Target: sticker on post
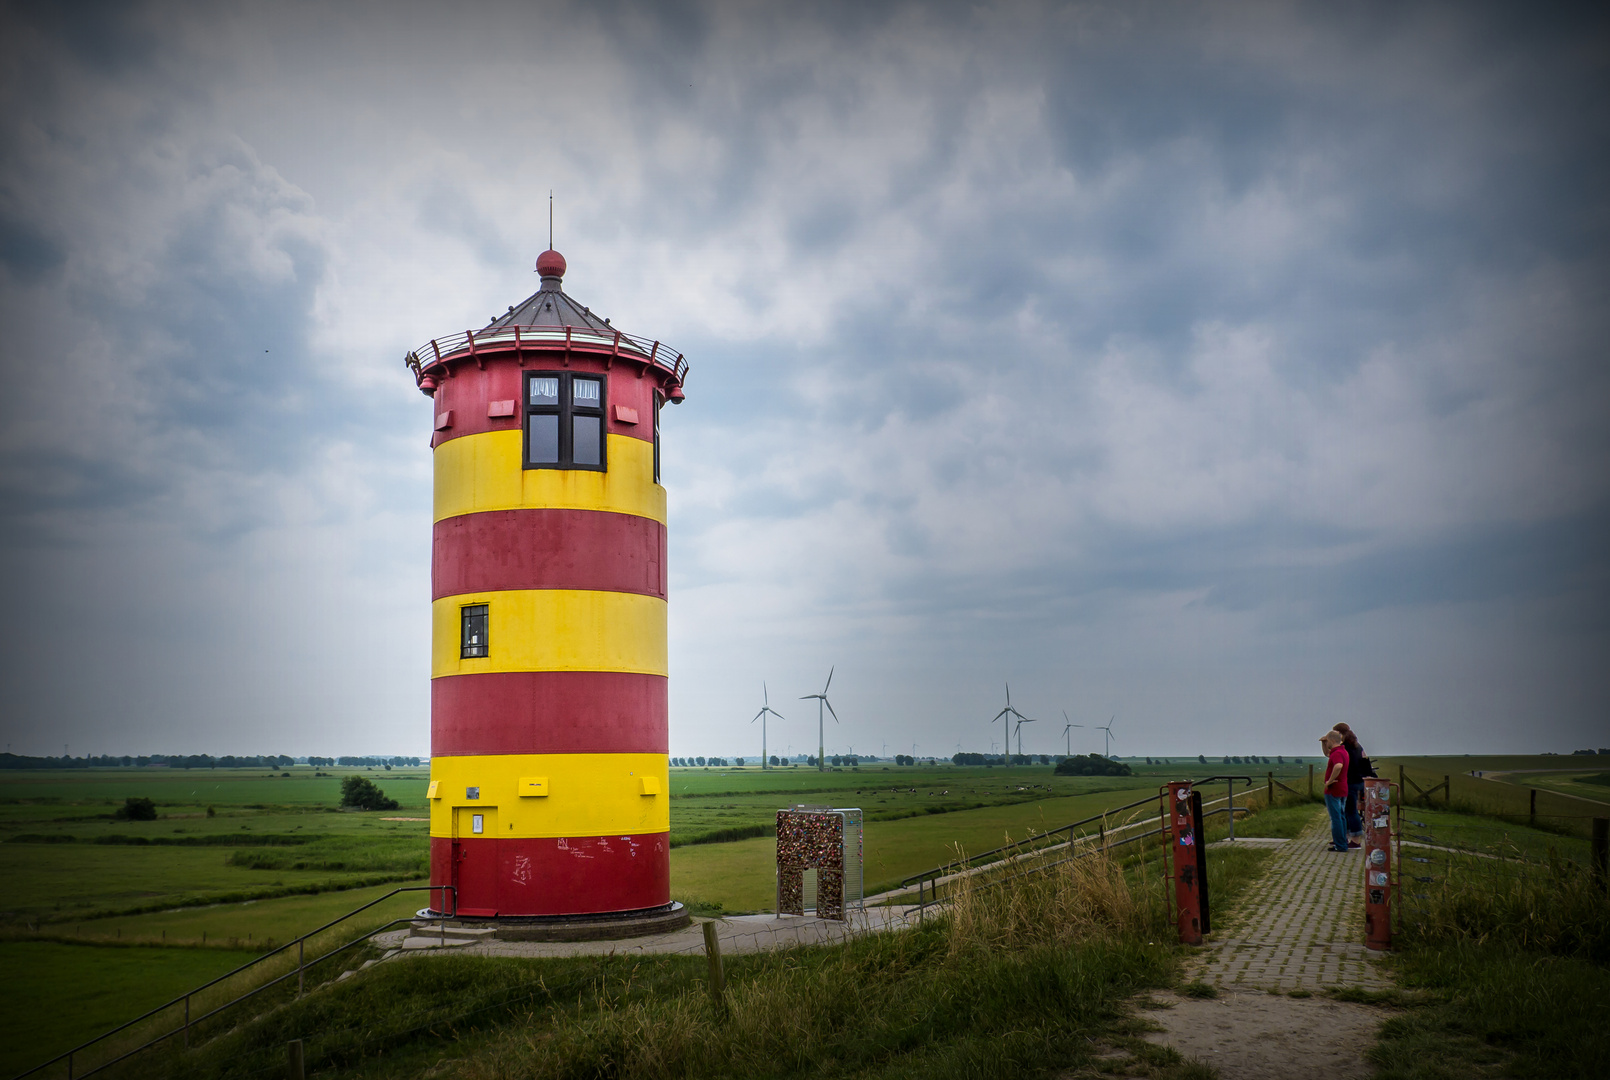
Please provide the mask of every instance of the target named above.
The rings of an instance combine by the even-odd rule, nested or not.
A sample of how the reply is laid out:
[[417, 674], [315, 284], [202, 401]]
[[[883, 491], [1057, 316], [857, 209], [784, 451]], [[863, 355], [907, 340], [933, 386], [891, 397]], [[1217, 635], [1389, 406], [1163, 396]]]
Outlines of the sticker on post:
[[1179, 846], [1194, 846], [1194, 836], [1189, 833], [1179, 836]]
[[1382, 871], [1371, 871], [1369, 875], [1371, 886], [1386, 886], [1388, 883], [1388, 876], [1386, 872]]
[[1384, 904], [1386, 901], [1386, 893], [1385, 889], [1377, 888], [1369, 889], [1369, 903], [1374, 904]]
[[1385, 828], [1389, 826], [1390, 822], [1388, 815], [1383, 815], [1375, 818], [1373, 822], [1374, 827], [1379, 828]]
[[1369, 852], [1369, 864], [1377, 866], [1385, 865], [1386, 860], [1386, 851], [1383, 849], [1377, 849]]

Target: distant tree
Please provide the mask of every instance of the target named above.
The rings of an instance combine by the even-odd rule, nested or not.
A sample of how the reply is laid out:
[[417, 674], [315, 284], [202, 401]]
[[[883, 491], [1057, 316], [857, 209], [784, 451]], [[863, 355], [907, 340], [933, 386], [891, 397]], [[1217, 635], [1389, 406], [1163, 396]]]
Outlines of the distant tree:
[[702, 756], [695, 757], [695, 763], [699, 766], [706, 766], [706, 758]]
[[1231, 764], [1231, 757], [1226, 755], [1223, 759], [1223, 764]]
[[1050, 755], [1044, 754], [1039, 755], [1040, 764], [1047, 765], [1051, 764], [1051, 759]]
[[1203, 764], [1207, 764], [1205, 756], [1199, 754], [1198, 759], [1199, 763]]
[[1242, 764], [1242, 758], [1239, 756], [1233, 756], [1231, 760], [1236, 764]]
[[773, 767], [780, 765], [780, 761], [779, 757], [775, 755], [770, 755], [768, 762]]
[[1277, 754], [1277, 763], [1284, 764], [1284, 757]]
[[1128, 776], [1133, 774], [1132, 768], [1128, 765], [1092, 753], [1084, 757], [1076, 756], [1065, 758], [1054, 770], [1055, 775], [1090, 776]]
[[396, 800], [387, 797], [383, 791], [367, 778], [355, 775], [345, 778], [342, 782], [341, 806], [363, 810], [395, 810], [400, 807]]
[[142, 797], [127, 797], [124, 806], [119, 808], [114, 814], [115, 818], [121, 820], [148, 821], [157, 819], [157, 814], [155, 804], [150, 798]]

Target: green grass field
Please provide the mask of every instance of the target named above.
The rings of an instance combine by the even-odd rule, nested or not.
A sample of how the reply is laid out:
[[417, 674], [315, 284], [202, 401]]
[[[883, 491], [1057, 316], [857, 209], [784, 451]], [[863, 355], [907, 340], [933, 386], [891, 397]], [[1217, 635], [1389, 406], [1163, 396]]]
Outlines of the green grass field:
[[[151, 997], [165, 998], [234, 965], [236, 945], [262, 951], [322, 924], [403, 883], [420, 884], [427, 863], [426, 770], [296, 769], [287, 778], [257, 770], [94, 770], [0, 774], [0, 870], [12, 885], [0, 917], [0, 947], [43, 950], [15, 955], [28, 986], [45, 958], [61, 975], [51, 993], [9, 1003], [21, 1029], [47, 1028], [52, 1039], [75, 1042], [135, 1013], [135, 1000], [83, 989], [122, 986], [131, 956], [150, 977]], [[820, 773], [812, 769], [673, 769], [672, 832], [694, 838], [724, 829], [772, 825], [777, 809], [801, 803], [861, 807], [866, 813], [866, 884], [870, 892], [954, 858], [958, 846], [971, 854], [1154, 794], [1164, 779], [1226, 772], [1275, 775], [1300, 788], [1306, 767], [1136, 763], [1137, 776], [1122, 778], [1054, 777], [1050, 767], [984, 768], [871, 766]], [[760, 837], [735, 842], [686, 844], [672, 850], [672, 894], [699, 910], [768, 911], [774, 902], [774, 840]], [[356, 770], [372, 779], [403, 805], [392, 813], [338, 813], [340, 779]], [[153, 798], [160, 816], [151, 822], [116, 821], [111, 815], [130, 796]], [[398, 896], [363, 920], [372, 926], [426, 905], [424, 893]]]
[[46, 942], [0, 941], [0, 963], [7, 975], [0, 983], [0, 1008], [6, 1017], [7, 1036], [0, 1040], [0, 1074], [9, 1076], [69, 1049], [91, 1035], [114, 1027], [248, 961], [255, 953], [228, 950], [164, 948], [107, 948]]
[[[1425, 789], [1441, 783], [1446, 775], [1452, 792], [1450, 801], [1439, 791], [1432, 801], [1437, 806], [1449, 801], [1453, 807], [1475, 813], [1516, 819], [1530, 817], [1532, 789], [1537, 791], [1536, 808], [1539, 822], [1548, 828], [1578, 836], [1589, 836], [1594, 817], [1610, 817], [1610, 788], [1583, 782], [1581, 778], [1605, 771], [1592, 766], [1600, 758], [1553, 755], [1464, 756], [1375, 758], [1378, 775], [1397, 782], [1400, 766], [1409, 780]], [[1414, 787], [1407, 789], [1413, 803]]]

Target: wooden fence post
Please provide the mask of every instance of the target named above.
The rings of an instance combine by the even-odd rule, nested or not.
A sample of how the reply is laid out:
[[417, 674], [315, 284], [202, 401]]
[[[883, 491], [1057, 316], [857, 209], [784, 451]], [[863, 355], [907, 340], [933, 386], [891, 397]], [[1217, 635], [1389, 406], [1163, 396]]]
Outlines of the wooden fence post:
[[1267, 773], [1267, 802], [1266, 809], [1273, 808], [1274, 804], [1274, 783], [1272, 770]]
[[1311, 801], [1314, 796], [1314, 766], [1311, 762], [1308, 766], [1308, 796]]
[[724, 995], [725, 981], [716, 922], [712, 920], [703, 924], [703, 935], [708, 964], [708, 975], [709, 987], [713, 1002], [718, 1011], [725, 1010], [725, 999]]
[[1610, 861], [1610, 818], [1594, 818], [1592, 822], [1592, 862], [1597, 880], [1601, 887], [1605, 887], [1607, 880], [1607, 861]]
[[1445, 807], [1451, 807], [1451, 777], [1445, 774], [1444, 781]]
[[287, 1048], [287, 1080], [305, 1080], [304, 1046], [302, 1040], [296, 1039], [289, 1042]]
[[1529, 791], [1529, 825], [1535, 828], [1536, 824], [1537, 806], [1537, 790], [1534, 788]]

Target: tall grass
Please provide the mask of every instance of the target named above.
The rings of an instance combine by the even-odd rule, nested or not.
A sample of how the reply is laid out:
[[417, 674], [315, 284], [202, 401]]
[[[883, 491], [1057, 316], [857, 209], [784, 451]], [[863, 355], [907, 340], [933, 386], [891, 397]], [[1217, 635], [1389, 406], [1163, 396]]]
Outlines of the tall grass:
[[1143, 988], [1165, 985], [1173, 976], [1174, 956], [1166, 935], [1155, 932], [1159, 913], [1115, 862], [1097, 854], [1028, 878], [992, 884], [982, 877], [964, 887], [952, 911], [908, 932], [878, 934], [830, 948], [810, 948], [728, 957], [728, 992], [719, 1004], [708, 995], [700, 958], [670, 957], [505, 961], [450, 955], [387, 964], [262, 1014], [198, 1053], [167, 1057], [165, 1074], [199, 1080], [251, 1074], [282, 1059], [286, 1040], [303, 1038], [310, 1070], [376, 1077], [440, 1075], [505, 1080], [587, 1077], [684, 1078], [751, 1076], [1033, 1076], [1090, 1063], [1096, 1038], [1133, 1025], [1122, 1013], [1123, 999]]
[[1402, 941], [1410, 946], [1461, 943], [1476, 945], [1505, 944], [1544, 954], [1579, 957], [1601, 964], [1610, 963], [1610, 895], [1587, 868], [1553, 859], [1522, 874], [1511, 863], [1498, 872], [1472, 857], [1451, 861], [1446, 878], [1438, 884], [1414, 886], [1423, 897], [1405, 904]]

